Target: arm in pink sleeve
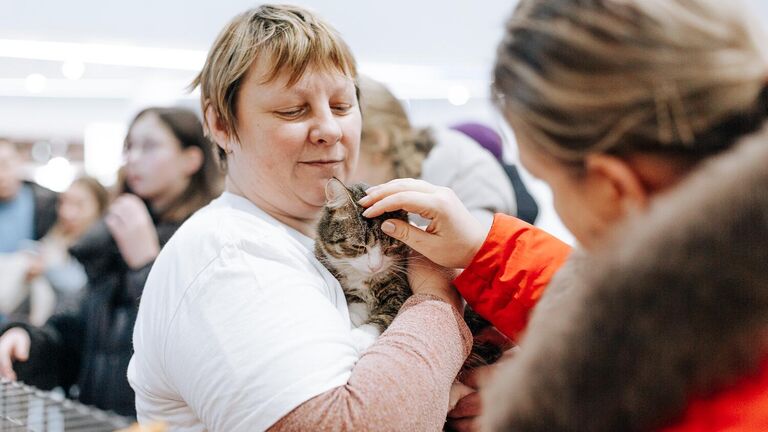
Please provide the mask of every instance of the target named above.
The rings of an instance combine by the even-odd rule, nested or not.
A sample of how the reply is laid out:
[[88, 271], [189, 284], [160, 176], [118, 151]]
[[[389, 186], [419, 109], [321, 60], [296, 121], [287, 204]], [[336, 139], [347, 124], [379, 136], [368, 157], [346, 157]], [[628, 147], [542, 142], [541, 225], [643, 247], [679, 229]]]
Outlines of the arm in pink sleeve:
[[302, 404], [272, 426], [270, 432], [310, 430], [318, 431], [383, 430], [402, 431], [406, 430], [435, 431], [442, 430], [447, 412], [450, 387], [471, 348], [472, 338], [463, 320], [455, 308], [435, 297], [424, 295], [413, 295], [403, 306], [399, 314], [382, 336], [365, 352], [355, 366], [347, 384], [324, 393]]

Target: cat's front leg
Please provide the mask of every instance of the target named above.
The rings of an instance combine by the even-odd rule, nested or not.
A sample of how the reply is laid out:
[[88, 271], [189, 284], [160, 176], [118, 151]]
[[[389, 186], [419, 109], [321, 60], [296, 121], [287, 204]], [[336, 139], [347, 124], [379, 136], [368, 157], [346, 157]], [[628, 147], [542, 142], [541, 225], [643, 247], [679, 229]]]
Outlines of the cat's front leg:
[[389, 293], [385, 298], [380, 299], [377, 305], [372, 308], [368, 322], [377, 326], [382, 332], [388, 328], [411, 293], [403, 291]]
[[381, 330], [375, 325], [369, 323], [370, 310], [366, 304], [361, 302], [354, 302], [349, 304], [348, 308], [351, 322], [353, 326], [351, 333], [353, 344], [357, 351], [358, 355], [362, 355], [365, 350], [372, 345], [381, 333]]
[[348, 305], [350, 320], [354, 327], [359, 327], [369, 322], [370, 312], [369, 307], [365, 303], [361, 302], [350, 302]]
[[372, 324], [364, 324], [364, 325], [357, 327], [351, 329], [352, 342], [359, 356], [363, 354], [377, 339], [381, 333], [378, 327]]

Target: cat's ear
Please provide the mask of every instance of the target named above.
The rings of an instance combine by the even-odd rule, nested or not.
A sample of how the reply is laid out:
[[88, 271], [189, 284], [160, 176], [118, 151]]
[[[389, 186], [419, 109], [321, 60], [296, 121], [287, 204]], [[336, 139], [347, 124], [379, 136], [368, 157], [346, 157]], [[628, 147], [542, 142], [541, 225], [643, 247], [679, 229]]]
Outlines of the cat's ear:
[[351, 198], [348, 191], [345, 186], [341, 181], [334, 177], [328, 180], [325, 188], [326, 200], [326, 206], [334, 209], [342, 207], [351, 201]]

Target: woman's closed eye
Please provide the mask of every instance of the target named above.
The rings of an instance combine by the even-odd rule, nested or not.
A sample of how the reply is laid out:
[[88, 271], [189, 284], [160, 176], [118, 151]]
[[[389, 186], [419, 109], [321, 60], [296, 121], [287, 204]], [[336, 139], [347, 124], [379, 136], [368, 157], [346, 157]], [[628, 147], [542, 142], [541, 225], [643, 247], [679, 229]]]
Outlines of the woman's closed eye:
[[338, 115], [343, 115], [347, 114], [352, 110], [353, 106], [354, 105], [348, 104], [335, 104], [337, 105], [332, 105], [331, 108], [334, 113]]
[[287, 109], [275, 111], [275, 114], [283, 118], [290, 119], [294, 119], [298, 118], [306, 112], [306, 107], [295, 107]]

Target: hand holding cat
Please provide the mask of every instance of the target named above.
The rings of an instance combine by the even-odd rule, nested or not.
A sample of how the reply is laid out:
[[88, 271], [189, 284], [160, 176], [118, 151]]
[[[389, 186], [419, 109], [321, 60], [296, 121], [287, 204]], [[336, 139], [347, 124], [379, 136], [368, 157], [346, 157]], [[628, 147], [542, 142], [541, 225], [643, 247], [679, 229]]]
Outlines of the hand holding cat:
[[411, 179], [396, 179], [382, 185], [372, 187], [365, 191], [368, 195], [359, 201], [360, 205], [367, 207], [363, 215], [367, 217], [374, 217], [390, 211], [403, 210], [417, 214], [432, 221], [424, 230], [399, 220], [389, 220], [382, 225], [382, 231], [406, 244], [434, 262], [443, 266], [453, 268], [462, 268], [467, 266], [480, 248], [487, 235], [487, 230], [473, 217], [451, 189], [437, 186], [421, 180]]
[[[480, 395], [480, 391], [492, 378], [496, 371], [513, 357], [517, 348], [507, 350], [503, 356], [496, 363], [474, 369], [461, 379], [461, 383], [454, 383], [451, 390], [451, 401], [458, 399], [450, 408], [448, 414], [447, 423], [449, 430], [457, 432], [471, 432], [480, 430], [480, 426], [478, 421], [479, 417], [482, 413], [482, 400]], [[506, 343], [510, 343], [507, 338]]]

